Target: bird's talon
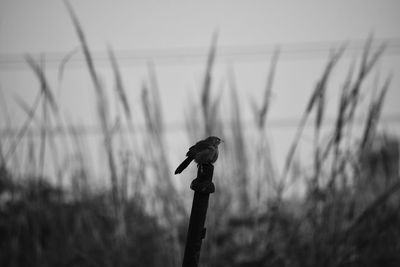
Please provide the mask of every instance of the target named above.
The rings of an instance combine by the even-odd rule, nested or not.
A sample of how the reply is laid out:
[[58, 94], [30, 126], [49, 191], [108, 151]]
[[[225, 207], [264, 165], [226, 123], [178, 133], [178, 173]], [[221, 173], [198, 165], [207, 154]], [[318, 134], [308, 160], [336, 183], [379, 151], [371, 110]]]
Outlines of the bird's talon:
[[190, 188], [196, 192], [207, 194], [213, 193], [215, 192], [215, 188], [214, 184], [210, 181], [202, 181], [198, 178], [197, 178], [193, 180], [190, 186]]

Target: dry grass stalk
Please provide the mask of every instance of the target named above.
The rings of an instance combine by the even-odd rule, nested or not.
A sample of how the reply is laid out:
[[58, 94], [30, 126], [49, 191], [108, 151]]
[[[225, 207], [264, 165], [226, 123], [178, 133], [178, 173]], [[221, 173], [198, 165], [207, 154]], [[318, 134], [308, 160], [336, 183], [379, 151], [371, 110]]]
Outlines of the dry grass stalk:
[[271, 62], [267, 79], [264, 96], [263, 102], [258, 112], [258, 126], [260, 129], [264, 129], [268, 110], [269, 110], [271, 100], [273, 84], [275, 76], [276, 68], [279, 57], [280, 52], [279, 48], [276, 48], [276, 49], [271, 60]]
[[327, 65], [321, 78], [317, 84], [317, 88], [315, 90], [314, 100], [316, 101], [316, 116], [314, 128], [314, 181], [317, 185], [320, 175], [320, 173], [323, 162], [321, 158], [319, 139], [320, 139], [320, 135], [321, 127], [324, 115], [326, 99], [325, 97], [329, 79], [333, 69], [343, 54], [345, 50], [345, 45], [344, 45], [336, 51], [332, 52], [332, 54], [329, 59]]
[[[279, 187], [279, 191], [283, 191], [286, 185], [287, 176], [289, 172], [295, 153], [308, 118], [313, 108], [316, 106], [317, 111], [316, 122], [315, 126], [316, 126], [318, 132], [319, 132], [319, 128], [322, 121], [323, 102], [321, 102], [322, 97], [325, 91], [327, 81], [334, 67], [340, 58], [343, 52], [344, 52], [344, 46], [338, 50], [338, 52], [334, 53], [329, 60], [324, 70], [321, 78], [314, 90], [307, 105], [302, 117], [294, 139], [289, 150], [287, 157], [285, 161], [284, 168]], [[318, 105], [321, 107], [318, 110]]]
[[[121, 179], [121, 195], [124, 195], [125, 200], [128, 196], [128, 183], [129, 185], [128, 176], [129, 176], [128, 171], [130, 164], [131, 158], [129, 161], [127, 158], [133, 155], [134, 159], [134, 163], [138, 161], [140, 156], [139, 147], [136, 136], [134, 133], [135, 129], [132, 117], [132, 114], [129, 102], [118, 63], [113, 50], [109, 45], [108, 50], [109, 59], [110, 61], [114, 76], [115, 90], [117, 98], [121, 104], [126, 122], [128, 127], [129, 133], [129, 138], [133, 147], [128, 145], [129, 143], [127, 139], [123, 134], [121, 128], [119, 132], [120, 134], [120, 148], [123, 155], [121, 160], [122, 164]], [[131, 153], [132, 149], [135, 153]]]
[[54, 97], [48, 82], [45, 76], [44, 69], [44, 58], [42, 55], [40, 64], [38, 64], [34, 61], [32, 57], [26, 55], [26, 60], [28, 64], [36, 75], [39, 81], [41, 90], [44, 96], [42, 109], [43, 115], [43, 123], [41, 128], [40, 141], [40, 145], [39, 168], [42, 175], [43, 175], [45, 156], [46, 147], [47, 125], [48, 116], [47, 107], [47, 102], [48, 102], [54, 113], [58, 115], [58, 108]]
[[0, 142], [0, 167], [5, 168], [4, 165], [5, 167], [5, 158], [3, 152], [3, 147], [1, 139]]
[[247, 145], [243, 130], [244, 129], [242, 120], [241, 115], [241, 109], [238, 96], [236, 82], [233, 69], [231, 67], [228, 72], [229, 79], [229, 85], [231, 89], [232, 117], [231, 128], [232, 126], [232, 144], [234, 148], [233, 152], [236, 158], [235, 171], [234, 175], [237, 176], [237, 187], [239, 192], [239, 196], [240, 210], [244, 210], [248, 209], [249, 205], [248, 184], [248, 163], [247, 161], [248, 157], [246, 149]]
[[389, 76], [386, 80], [380, 91], [380, 93], [376, 99], [374, 99], [369, 110], [363, 134], [362, 140], [360, 144], [360, 150], [365, 149], [369, 141], [371, 141], [374, 137], [374, 136], [381, 112], [384, 101], [385, 96], [389, 87], [391, 80], [391, 76]]
[[[59, 112], [58, 106], [56, 102], [49, 83], [46, 78], [44, 71], [44, 58], [42, 55], [40, 64], [36, 63], [31, 56], [26, 56], [26, 60], [29, 65], [36, 75], [39, 81], [41, 90], [45, 97], [42, 103], [43, 121], [44, 122], [40, 123], [41, 133], [40, 138], [41, 136], [40, 155], [40, 168], [43, 173], [45, 157], [46, 145], [47, 134], [49, 126], [48, 123], [51, 118], [48, 112], [48, 104], [49, 104], [54, 115], [56, 116], [59, 123], [61, 126], [61, 115]], [[55, 145], [54, 140], [50, 140], [50, 144], [54, 160], [58, 161], [57, 160]], [[25, 106], [24, 110], [29, 114], [28, 110]], [[56, 161], [54, 165], [58, 165]]]
[[[255, 101], [252, 101], [251, 105], [253, 109], [258, 138], [256, 148], [256, 155], [255, 159], [256, 163], [255, 173], [256, 195], [257, 210], [262, 201], [262, 195], [266, 196], [269, 198], [277, 191], [278, 183], [273, 164], [270, 148], [266, 134], [265, 129], [268, 111], [270, 108], [272, 96], [272, 91], [275, 78], [277, 65], [280, 53], [279, 47], [275, 49], [275, 50], [271, 60], [268, 74], [264, 94], [263, 101], [259, 108], [258, 105]], [[265, 182], [268, 184], [269, 188], [264, 187]], [[269, 189], [273, 189], [272, 193]]]
[[[53, 121], [52, 121], [50, 116], [48, 116], [48, 121], [45, 126], [48, 134], [48, 138], [47, 139], [49, 143], [50, 152], [51, 152], [52, 163], [55, 173], [57, 182], [59, 180], [62, 175], [63, 169], [62, 171], [62, 167], [60, 163], [60, 156], [59, 156], [57, 144], [55, 139], [56, 135], [55, 134], [50, 132], [53, 127]], [[59, 187], [60, 190], [64, 187]]]
[[55, 101], [55, 99], [52, 92], [43, 70], [41, 66], [35, 62], [33, 58], [29, 55], [25, 57], [26, 61], [36, 75], [39, 80], [41, 90], [43, 93], [54, 113], [58, 113], [58, 107]]
[[14, 141], [10, 146], [10, 147], [5, 155], [5, 160], [7, 163], [7, 161], [15, 152], [18, 146], [18, 145], [23, 138], [27, 132], [29, 128], [31, 122], [34, 117], [34, 115], [38, 106], [39, 105], [42, 94], [42, 92], [39, 92], [35, 99], [33, 104], [31, 108], [27, 108], [28, 111], [28, 115], [22, 126], [16, 135], [16, 137]]
[[[147, 151], [146, 156], [155, 175], [155, 188], [157, 196], [155, 196], [162, 200], [162, 212], [167, 220], [173, 220], [168, 222], [169, 223], [175, 220], [176, 215], [179, 216], [186, 213], [178, 194], [172, 182], [172, 178], [165, 147], [164, 134], [161, 112], [159, 108], [161, 104], [158, 94], [158, 89], [154, 88], [155, 80], [153, 80], [151, 91], [144, 83], [142, 87], [142, 106], [146, 124], [146, 129], [148, 133], [146, 143]], [[169, 214], [171, 215], [175, 213], [174, 216], [166, 216]], [[155, 79], [155, 73], [153, 73], [153, 79]]]
[[331, 171], [330, 175], [331, 179], [335, 180], [337, 169], [338, 171], [338, 166], [339, 153], [344, 130], [348, 104], [349, 102], [349, 91], [354, 70], [354, 63], [350, 67], [350, 68], [341, 91], [339, 100], [338, 113], [336, 117], [335, 125], [332, 138], [327, 144], [321, 160], [325, 161], [332, 149], [334, 154], [333, 158]]
[[[45, 161], [44, 158], [44, 148], [45, 150], [44, 143], [46, 138], [49, 143], [49, 148], [51, 149], [52, 159], [52, 163], [54, 167], [56, 174], [59, 177], [61, 174], [61, 170], [59, 162], [59, 157], [55, 140], [54, 139], [55, 133], [50, 132], [51, 126], [51, 117], [47, 115], [48, 111], [48, 107], [43, 107], [43, 114], [44, 116], [42, 120], [36, 118], [35, 114], [32, 114], [32, 110], [26, 102], [19, 98], [15, 96], [15, 100], [18, 106], [25, 112], [28, 117], [32, 117], [31, 120], [35, 122], [36, 126], [41, 129], [40, 132], [40, 141], [39, 164], [40, 176], [44, 176], [43, 166]], [[63, 187], [58, 187], [61, 188]]]
[[[55, 119], [55, 123], [54, 127], [59, 131], [61, 136], [66, 137], [61, 139], [62, 143], [62, 149], [67, 155], [70, 153], [67, 139], [70, 139], [70, 143], [73, 147], [74, 142], [73, 138], [68, 138], [71, 136], [68, 131], [68, 124], [67, 119], [64, 118], [65, 114], [61, 114], [60, 113], [56, 114], [53, 114], [57, 117]], [[81, 51], [80, 47], [76, 47], [78, 48], [73, 49], [62, 58], [61, 61], [58, 66], [57, 93], [57, 100], [59, 100], [61, 96], [61, 91], [63, 78], [65, 69], [67, 64], [73, 56], [77, 53]]]
[[63, 79], [65, 68], [67, 64], [71, 59], [73, 56], [77, 54], [80, 50], [80, 48], [75, 48], [69, 52], [62, 58], [60, 63], [58, 67], [58, 84], [61, 84]]
[[[6, 128], [11, 128], [11, 120], [7, 105], [5, 100], [3, 91], [0, 83], [0, 104], [3, 114], [5, 118], [4, 118], [6, 122]], [[3, 140], [0, 140], [0, 169], [3, 168], [5, 169], [6, 168], [5, 161], [5, 152], [3, 149]]]
[[154, 63], [149, 61], [148, 65], [149, 77], [149, 83], [152, 94], [153, 102], [153, 115], [154, 123], [157, 127], [157, 132], [159, 133], [158, 138], [159, 136], [159, 141], [163, 141], [164, 135], [164, 121], [162, 109], [162, 103], [160, 93], [160, 89], [158, 83], [155, 67]]
[[[340, 146], [345, 130], [347, 133], [347, 141], [351, 141], [351, 135], [353, 127], [355, 114], [359, 102], [359, 98], [361, 87], [374, 66], [384, 51], [385, 49], [385, 45], [381, 45], [370, 57], [372, 42], [372, 35], [367, 41], [365, 45], [359, 69], [354, 82], [352, 82], [352, 78], [354, 69], [354, 65], [352, 65], [349, 72], [342, 90], [342, 92], [339, 104], [337, 120], [336, 121], [333, 139], [326, 147], [323, 158], [326, 158], [333, 144], [333, 157], [332, 168], [328, 184], [333, 184], [338, 174], [339, 168], [341, 166], [345, 163], [344, 159], [339, 159]], [[368, 129], [370, 129], [372, 125], [371, 124], [375, 114], [374, 108], [370, 108], [367, 123], [365, 127], [364, 136], [369, 134]], [[339, 164], [340, 160], [343, 162]], [[369, 123], [368, 120], [372, 120]]]
[[349, 92], [351, 84], [351, 80], [353, 75], [354, 69], [354, 64], [351, 66], [341, 92], [339, 104], [338, 111], [337, 119], [335, 125], [334, 137], [334, 141], [335, 147], [337, 147], [338, 148], [342, 139], [344, 126], [345, 128], [347, 110], [349, 102]]
[[352, 124], [354, 117], [359, 98], [359, 93], [361, 89], [362, 84], [365, 80], [367, 76], [375, 65], [385, 50], [386, 45], [384, 44], [380, 45], [370, 58], [371, 49], [373, 38], [374, 37], [370, 36], [366, 43], [362, 57], [357, 77], [350, 90], [349, 101], [350, 101], [349, 112], [348, 116], [346, 120], [347, 123]]
[[131, 112], [128, 100], [122, 79], [117, 61], [115, 57], [115, 55], [111, 47], [108, 47], [108, 53], [112, 68], [114, 74], [115, 88], [117, 92], [117, 94], [122, 105], [127, 121], [131, 121], [132, 119]]
[[325, 108], [325, 96], [327, 88], [329, 77], [331, 74], [333, 69], [343, 54], [345, 50], [345, 45], [344, 45], [337, 51], [332, 53], [331, 58], [330, 58], [322, 76], [322, 77], [318, 83], [315, 92], [315, 101], [317, 101], [318, 102], [316, 119], [315, 124], [315, 128], [319, 133], [321, 126], [322, 122]]
[[[41, 87], [45, 96], [48, 95], [47, 97], [43, 98], [42, 105], [42, 120], [43, 122], [40, 128], [40, 140], [39, 165], [40, 175], [44, 177], [44, 170], [45, 154], [46, 150], [47, 128], [48, 114], [47, 101], [45, 100], [49, 99], [49, 102], [53, 100], [54, 101], [51, 91], [47, 84], [42, 84]], [[42, 75], [44, 78], [45, 64], [45, 60], [44, 55], [41, 55], [39, 68], [40, 72], [44, 75]], [[40, 80], [42, 82], [43, 82], [41, 78]], [[47, 88], [46, 90], [43, 88]]]
[[28, 148], [27, 153], [27, 157], [28, 173], [34, 174], [33, 175], [34, 177], [32, 178], [36, 179], [38, 178], [37, 173], [37, 166], [36, 153], [35, 144], [33, 139], [33, 135], [30, 130], [29, 132], [28, 130], [27, 135], [28, 140], [27, 144]]
[[6, 128], [11, 128], [12, 126], [12, 122], [10, 114], [8, 107], [1, 84], [0, 85], [0, 106], [2, 110], [2, 113], [4, 117], [6, 124]]
[[43, 122], [41, 127], [40, 128], [40, 150], [39, 165], [40, 175], [43, 176], [44, 176], [44, 169], [45, 155], [46, 149], [47, 129], [48, 114], [46, 102], [44, 99], [43, 103], [42, 114]]
[[[200, 133], [198, 129], [201, 129], [202, 125], [199, 118], [198, 110], [195, 105], [187, 105], [185, 113], [184, 111], [185, 128], [187, 133], [189, 137], [190, 143], [193, 143], [203, 138], [203, 133]], [[188, 96], [187, 99], [186, 103], [192, 103], [193, 101], [192, 97]]]
[[210, 124], [211, 120], [210, 116], [213, 116], [213, 114], [210, 114], [210, 99], [212, 79], [212, 70], [215, 59], [216, 51], [217, 47], [218, 33], [214, 32], [210, 48], [207, 59], [205, 74], [202, 87], [201, 99], [201, 103], [203, 114], [205, 126], [205, 136], [209, 136], [213, 134], [213, 126], [214, 125]]
[[108, 105], [107, 100], [103, 86], [100, 81], [96, 72], [92, 57], [84, 33], [77, 17], [69, 2], [70, 1], [64, 1], [78, 36], [85, 57], [85, 61], [87, 65], [93, 83], [97, 98], [97, 107], [102, 129], [104, 136], [104, 142], [108, 158], [108, 162], [111, 174], [111, 182], [113, 190], [113, 196], [115, 202], [118, 198], [117, 185], [117, 178], [116, 167], [113, 154], [112, 141], [112, 137], [110, 133], [110, 130], [108, 114]]
[[179, 194], [176, 189], [173, 183], [165, 144], [165, 132], [163, 118], [161, 99], [155, 69], [153, 64], [149, 63], [148, 67], [149, 71], [149, 87], [145, 82], [142, 86], [142, 91], [141, 95], [142, 101], [142, 106], [145, 119], [146, 130], [149, 134], [146, 137], [146, 153], [145, 155], [148, 161], [154, 174], [154, 186], [151, 190], [155, 193], [153, 197], [154, 208], [161, 217], [161, 221], [167, 225], [171, 230], [169, 238], [171, 239], [172, 245], [167, 247], [173, 257], [174, 265], [180, 262], [182, 252], [179, 245], [177, 223], [182, 217], [186, 218], [188, 216]]

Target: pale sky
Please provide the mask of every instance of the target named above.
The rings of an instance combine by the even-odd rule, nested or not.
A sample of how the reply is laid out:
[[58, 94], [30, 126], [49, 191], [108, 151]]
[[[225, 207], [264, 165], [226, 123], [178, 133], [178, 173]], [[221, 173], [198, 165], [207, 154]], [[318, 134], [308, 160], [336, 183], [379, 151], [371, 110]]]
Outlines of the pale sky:
[[[117, 49], [195, 47], [208, 45], [211, 32], [217, 28], [221, 31], [220, 45], [271, 44], [293, 42], [307, 42], [365, 38], [369, 33], [374, 32], [377, 38], [398, 37], [400, 34], [398, 30], [400, 6], [398, 1], [347, 0], [343, 1], [131, 1], [78, 0], [80, 1], [71, 1], [88, 35], [92, 48], [102, 50], [105, 43], [110, 42]], [[76, 37], [62, 1], [46, 0], [31, 1], [27, 0], [1, 0], [1, 37], [0, 47], [3, 53], [67, 51], [76, 45]]]
[[[281, 45], [281, 58], [277, 66], [270, 120], [277, 121], [283, 118], [299, 118], [305, 106], [310, 93], [321, 74], [329, 52], [290, 54], [301, 45], [307, 47], [339, 41], [366, 39], [372, 32], [377, 40], [391, 40], [388, 51], [370, 77], [370, 81], [379, 76], [381, 83], [390, 72], [394, 75], [383, 114], [400, 114], [399, 102], [400, 96], [399, 83], [400, 71], [400, 1], [369, 1], [363, 0], [327, 1], [133, 1], [78, 0], [70, 1], [84, 29], [91, 49], [102, 54], [110, 44], [119, 55], [134, 54], [144, 50], [175, 54], [188, 53], [189, 57], [164, 60], [155, 56], [154, 60], [159, 81], [166, 125], [183, 125], [183, 112], [188, 106], [187, 99], [198, 95], [205, 64], [205, 52], [210, 43], [213, 31], [218, 30], [220, 54], [229, 49], [247, 48], [258, 45], [272, 49], [277, 45]], [[29, 54], [36, 56], [40, 53], [48, 53], [47, 57], [64, 55], [80, 45], [63, 2], [55, 0], [0, 0], [0, 82], [14, 126], [19, 126], [25, 114], [15, 105], [14, 96], [19, 96], [30, 104], [38, 90], [38, 84], [34, 76], [25, 64], [17, 61], [22, 55]], [[57, 83], [57, 64], [48, 63], [47, 74], [59, 99], [61, 108], [74, 122], [93, 125], [93, 117], [95, 113], [93, 91], [90, 78], [84, 65], [76, 62], [83, 57], [78, 53], [66, 69], [60, 89]], [[269, 66], [269, 54], [226, 58], [217, 56], [213, 96], [223, 87], [223, 98], [229, 100], [230, 96], [226, 86], [226, 70], [228, 65], [233, 65], [246, 121], [251, 122], [250, 99], [258, 99], [262, 97]], [[140, 111], [140, 86], [147, 77], [146, 64], [121, 57], [119, 59], [130, 102], [134, 110]], [[346, 53], [333, 76], [328, 93], [330, 99], [328, 112], [332, 117], [335, 111], [338, 92], [352, 61], [360, 57], [360, 51]], [[296, 127], [270, 129], [278, 163], [285, 155]], [[169, 135], [170, 145], [178, 156], [171, 156], [173, 162], [180, 157], [188, 144], [176, 145], [177, 136], [183, 136], [182, 128]], [[110, 92], [113, 88], [108, 61], [99, 61], [97, 66]], [[396, 135], [400, 135], [399, 123], [384, 125], [385, 129]], [[0, 109], [0, 127], [5, 127], [4, 110]], [[192, 51], [200, 51], [201, 56], [194, 59], [190, 57]], [[10, 63], [5, 62], [10, 55], [14, 62]]]

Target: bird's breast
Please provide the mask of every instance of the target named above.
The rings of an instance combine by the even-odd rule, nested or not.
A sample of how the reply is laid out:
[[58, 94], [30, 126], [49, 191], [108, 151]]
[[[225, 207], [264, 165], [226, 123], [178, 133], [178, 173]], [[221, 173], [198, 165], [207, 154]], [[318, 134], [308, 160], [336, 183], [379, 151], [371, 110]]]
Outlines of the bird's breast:
[[218, 156], [218, 149], [212, 146], [207, 147], [207, 148], [197, 152], [195, 156], [195, 161], [199, 164], [213, 163], [217, 160]]

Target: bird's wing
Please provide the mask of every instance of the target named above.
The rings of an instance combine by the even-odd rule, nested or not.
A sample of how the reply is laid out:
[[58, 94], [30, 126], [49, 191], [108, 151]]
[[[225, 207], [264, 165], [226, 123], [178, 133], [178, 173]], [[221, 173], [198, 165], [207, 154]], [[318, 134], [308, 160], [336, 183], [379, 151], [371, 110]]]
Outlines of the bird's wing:
[[205, 149], [203, 149], [197, 153], [196, 153], [195, 157], [195, 161], [200, 164], [210, 163], [214, 163], [218, 157], [218, 151], [215, 147], [211, 146], [209, 146]]
[[203, 140], [196, 143], [196, 144], [189, 148], [189, 150], [186, 155], [187, 157], [191, 157], [194, 158], [196, 154], [200, 151], [208, 149], [210, 145], [209, 143]]

